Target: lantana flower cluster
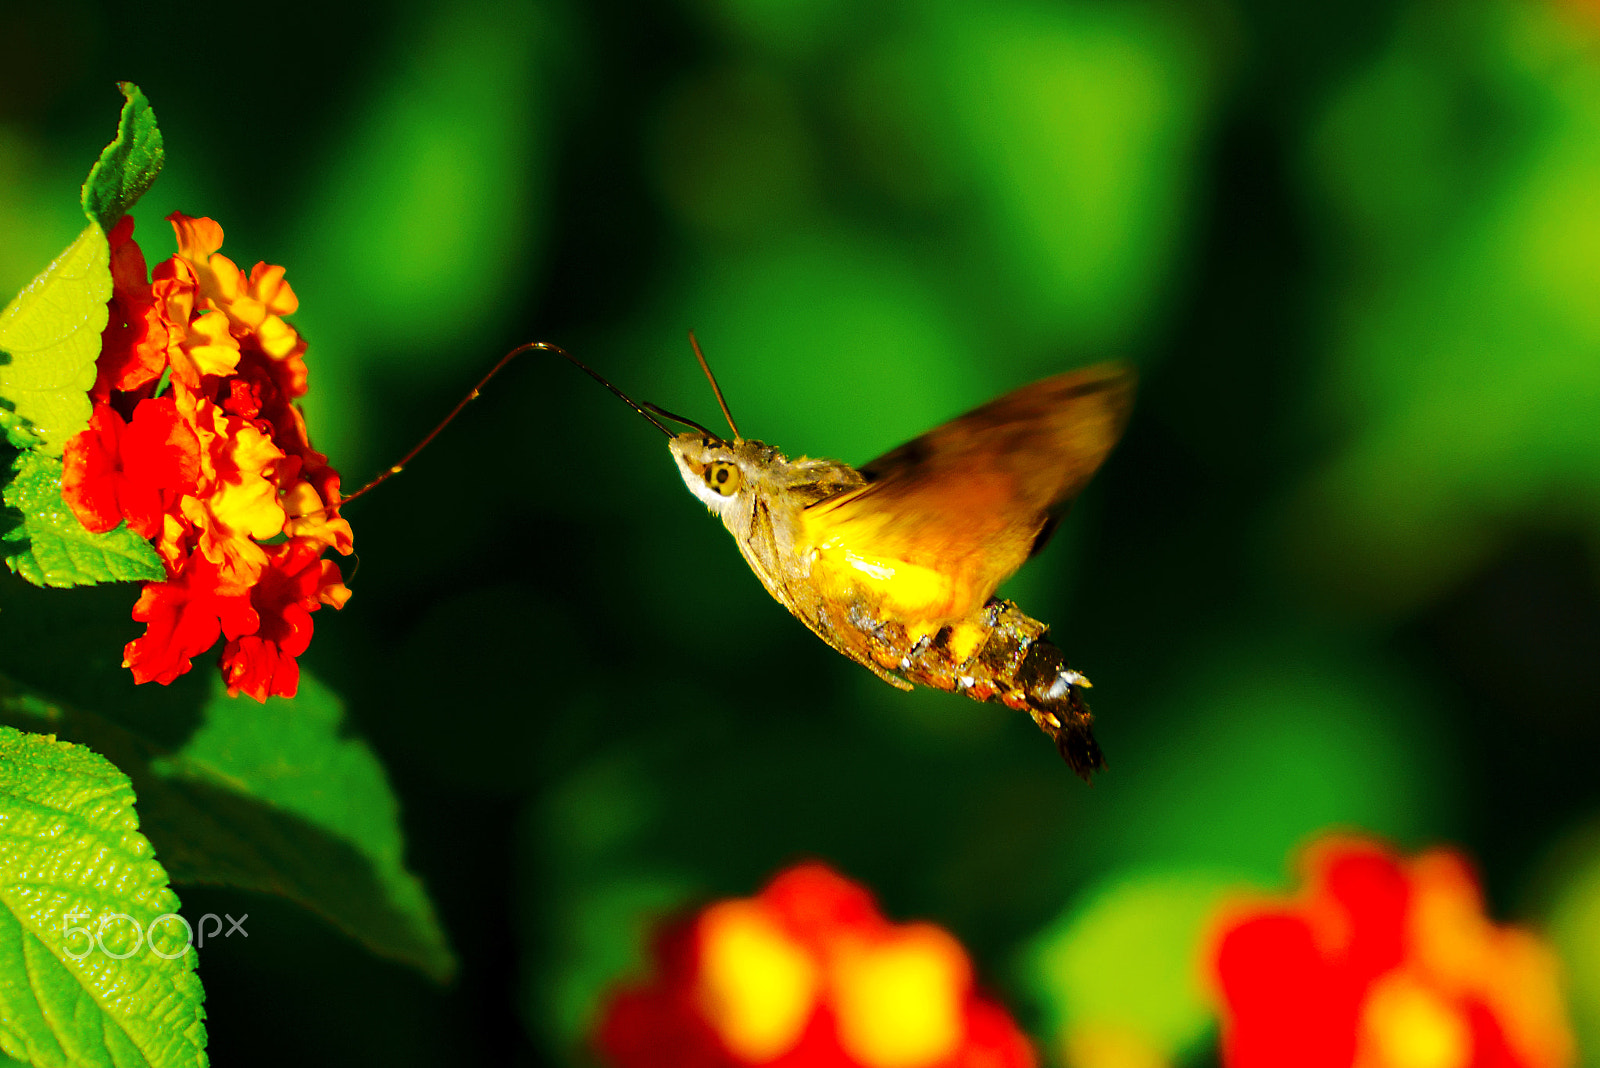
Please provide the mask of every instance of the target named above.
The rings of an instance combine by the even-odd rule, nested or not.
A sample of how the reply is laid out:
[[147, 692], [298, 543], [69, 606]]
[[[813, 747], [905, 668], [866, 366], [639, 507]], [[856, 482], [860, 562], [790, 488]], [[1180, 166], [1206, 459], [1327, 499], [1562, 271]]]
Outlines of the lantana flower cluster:
[[780, 874], [755, 898], [720, 901], [659, 931], [654, 950], [655, 976], [645, 983], [616, 992], [607, 1002], [595, 1041], [602, 1058], [617, 1068], [825, 1068], [1034, 1068], [1034, 1051], [1004, 1008], [976, 992], [970, 960], [960, 943], [945, 930], [927, 923], [892, 924], [880, 914], [869, 891], [818, 863], [805, 863]]
[[297, 661], [312, 637], [311, 613], [323, 605], [341, 608], [350, 595], [336, 563], [322, 556], [330, 548], [347, 555], [353, 550], [351, 526], [338, 515], [339, 475], [312, 446], [295, 400], [306, 392], [305, 342], [284, 319], [299, 304], [280, 267], [259, 263], [247, 275], [220, 251], [224, 232], [213, 220], [173, 214], [179, 251], [147, 276], [144, 256], [132, 237], [133, 218], [125, 215], [109, 234], [113, 287], [88, 428], [69, 441], [64, 452], [63, 497], [85, 528], [100, 533], [125, 520], [132, 531], [154, 540], [167, 580], [146, 584], [132, 614], [148, 629], [125, 647], [124, 662], [138, 682], [169, 683], [192, 667], [192, 659], [225, 638], [220, 665], [230, 694], [294, 696], [299, 680]]
[[1463, 857], [1441, 849], [1404, 861], [1374, 842], [1330, 838], [1309, 849], [1302, 860], [1306, 886], [1299, 900], [1263, 902], [1231, 909], [1212, 960], [1223, 1004], [1222, 1064], [1227, 1068], [1270, 1068], [1290, 1064], [1313, 1068], [1565, 1068], [1573, 1063], [1574, 1049], [1552, 953], [1530, 932], [1494, 924], [1485, 916], [1479, 886]]

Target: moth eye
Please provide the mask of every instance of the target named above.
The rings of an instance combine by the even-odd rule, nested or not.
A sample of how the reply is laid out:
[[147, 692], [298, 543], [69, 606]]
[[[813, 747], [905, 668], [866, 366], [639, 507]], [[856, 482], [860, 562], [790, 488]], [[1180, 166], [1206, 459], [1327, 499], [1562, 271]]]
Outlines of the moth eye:
[[722, 461], [709, 464], [705, 471], [704, 478], [707, 485], [724, 496], [731, 496], [737, 492], [742, 482], [742, 475], [738, 466], [730, 462]]

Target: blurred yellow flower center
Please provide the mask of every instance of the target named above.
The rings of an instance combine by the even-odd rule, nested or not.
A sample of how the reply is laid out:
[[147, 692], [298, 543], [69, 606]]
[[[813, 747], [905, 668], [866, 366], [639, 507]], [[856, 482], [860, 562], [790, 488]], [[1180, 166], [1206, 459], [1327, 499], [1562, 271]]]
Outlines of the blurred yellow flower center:
[[817, 967], [807, 952], [783, 932], [760, 905], [747, 901], [727, 901], [711, 907], [703, 916], [701, 930], [701, 956], [697, 995], [702, 1012], [732, 1054], [744, 1061], [761, 1062], [773, 1059], [797, 1043], [815, 1004], [818, 985]]
[[891, 944], [855, 947], [840, 953], [833, 976], [840, 1044], [851, 1057], [870, 1068], [918, 1068], [949, 1056], [962, 1038], [962, 1002], [970, 979], [963, 950], [948, 933], [928, 925], [912, 925]]
[[1107, 1022], [1091, 1022], [1071, 1027], [1063, 1037], [1061, 1063], [1078, 1068], [1167, 1068], [1172, 1062], [1151, 1037], [1135, 1027]]
[[1472, 1058], [1472, 1039], [1464, 1014], [1410, 974], [1397, 972], [1383, 978], [1370, 989], [1363, 1016], [1363, 1041], [1356, 1063], [1358, 1068], [1464, 1068]]

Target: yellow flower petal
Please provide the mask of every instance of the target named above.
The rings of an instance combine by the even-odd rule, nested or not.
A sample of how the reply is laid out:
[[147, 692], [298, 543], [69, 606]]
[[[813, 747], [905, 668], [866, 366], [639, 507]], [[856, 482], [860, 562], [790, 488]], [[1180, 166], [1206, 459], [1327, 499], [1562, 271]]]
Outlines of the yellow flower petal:
[[962, 1039], [964, 1023], [963, 1005], [972, 979], [964, 951], [950, 934], [932, 925], [914, 924], [900, 928], [892, 941], [871, 945], [857, 945], [841, 950], [833, 972], [833, 990], [840, 1043], [849, 1055], [869, 1068], [919, 1068], [950, 1056]]
[[178, 406], [194, 429], [200, 442], [201, 476], [197, 496], [183, 498], [180, 511], [196, 533], [199, 550], [218, 567], [223, 583], [241, 586], [253, 585], [268, 562], [266, 551], [256, 542], [273, 537], [283, 530], [286, 516], [277, 494], [276, 469], [286, 454], [249, 421], [226, 415], [212, 401], [178, 390]]
[[226, 312], [231, 304], [245, 297], [247, 290], [247, 281], [243, 273], [231, 259], [217, 252], [205, 260], [194, 264], [202, 294], [211, 302], [213, 307]]
[[298, 307], [298, 298], [284, 278], [285, 268], [264, 263], [256, 264], [249, 277], [251, 295], [261, 302], [272, 314], [281, 316], [294, 313]]
[[[172, 361], [174, 372], [178, 374], [181, 358], [185, 374], [206, 375], [231, 375], [236, 368], [240, 355], [239, 342], [231, 335], [228, 317], [214, 312], [205, 312], [191, 321], [185, 334], [177, 339], [177, 348], [182, 357], [174, 355]], [[197, 378], [186, 385], [198, 386]]]
[[1460, 1007], [1439, 994], [1438, 990], [1407, 971], [1395, 971], [1376, 982], [1370, 989], [1362, 1013], [1355, 1068], [1466, 1068], [1473, 1058], [1473, 1040], [1468, 1021]]
[[1071, 1027], [1064, 1036], [1062, 1062], [1072, 1068], [1170, 1068], [1171, 1061], [1151, 1038], [1141, 1031], [1115, 1023], [1089, 1022]]
[[263, 352], [270, 356], [280, 359], [289, 355], [300, 341], [298, 333], [280, 318], [274, 315], [266, 317], [259, 323], [256, 331], [259, 344]]
[[341, 609], [351, 596], [352, 591], [342, 583], [334, 583], [322, 588], [319, 594], [319, 602], [337, 609]]
[[1483, 912], [1482, 894], [1464, 860], [1449, 851], [1433, 851], [1418, 858], [1411, 867], [1414, 895], [1407, 926], [1414, 961], [1436, 987], [1457, 998], [1474, 997], [1488, 1003], [1509, 1044], [1532, 1068], [1559, 1068], [1572, 1062], [1572, 1038], [1566, 1019], [1557, 963], [1548, 948], [1526, 931], [1494, 924]]
[[710, 907], [700, 921], [701, 955], [696, 997], [705, 1018], [735, 1057], [752, 1064], [772, 1060], [796, 1044], [815, 1006], [819, 983], [817, 966], [805, 949], [791, 940], [758, 902], [729, 900]]
[[308, 538], [325, 548], [330, 547], [347, 556], [353, 549], [353, 532], [347, 520], [341, 518], [330, 518], [322, 498], [308, 481], [301, 479], [283, 493], [281, 498], [287, 517], [283, 530], [288, 536]]
[[269, 539], [282, 531], [287, 515], [278, 499], [276, 483], [272, 479], [275, 465], [285, 459], [285, 455], [270, 438], [245, 420], [229, 417], [227, 421], [231, 446], [228, 457], [234, 470], [222, 476], [208, 506], [213, 514], [230, 528], [259, 540]]
[[177, 212], [168, 217], [173, 226], [178, 244], [178, 255], [193, 262], [205, 261], [223, 245], [223, 231], [219, 224], [208, 218], [193, 218]]

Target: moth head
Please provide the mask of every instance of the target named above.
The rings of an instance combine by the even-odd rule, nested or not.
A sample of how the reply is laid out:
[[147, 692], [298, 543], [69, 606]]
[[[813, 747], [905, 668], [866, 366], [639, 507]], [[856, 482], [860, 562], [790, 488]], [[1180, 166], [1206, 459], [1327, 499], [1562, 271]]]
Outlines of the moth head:
[[727, 441], [699, 431], [690, 431], [676, 436], [669, 441], [669, 448], [688, 489], [720, 517], [749, 497], [756, 474], [759, 458], [757, 454], [760, 444], [741, 440]]

